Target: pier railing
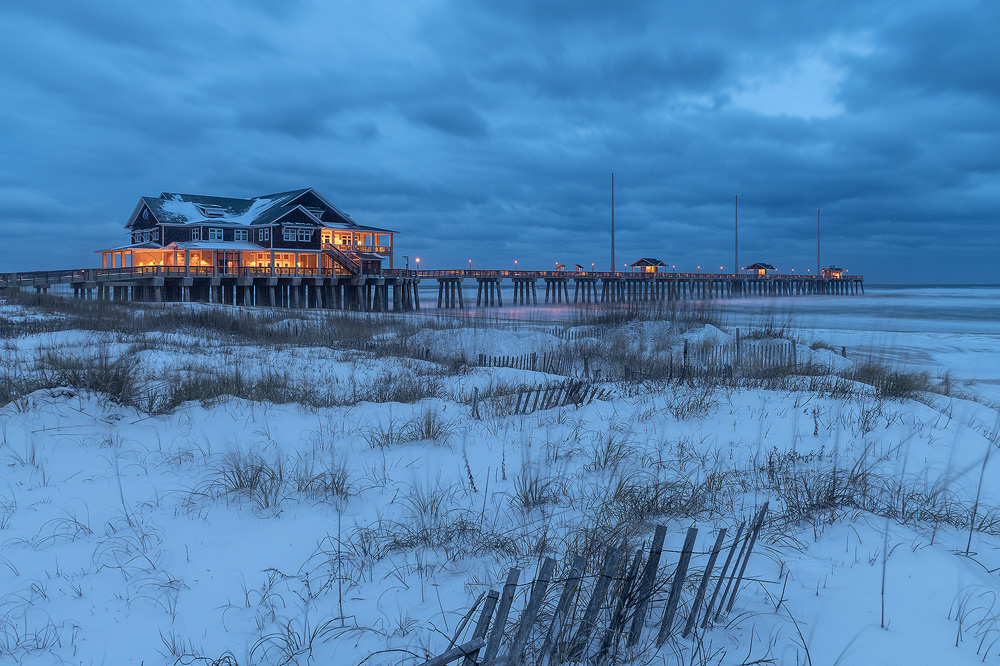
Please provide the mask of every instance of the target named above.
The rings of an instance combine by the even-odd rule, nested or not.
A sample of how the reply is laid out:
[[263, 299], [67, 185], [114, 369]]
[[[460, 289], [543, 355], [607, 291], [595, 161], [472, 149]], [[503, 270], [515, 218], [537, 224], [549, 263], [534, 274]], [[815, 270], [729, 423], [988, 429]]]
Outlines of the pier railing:
[[[608, 280], [633, 282], [710, 281], [766, 283], [771, 282], [785, 282], [802, 283], [817, 281], [836, 283], [863, 282], [864, 275], [848, 275], [837, 277], [795, 274], [754, 275], [719, 273], [666, 273], [591, 271], [547, 271], [467, 269], [416, 270], [402, 269], [380, 269], [372, 272], [363, 272], [353, 277], [403, 279], [416, 280], [430, 278], [461, 280], [468, 279], [493, 280], [576, 280], [585, 281]], [[209, 265], [187, 266], [137, 266], [0, 273], [0, 287], [40, 286], [86, 282], [104, 279], [140, 277], [320, 277], [335, 276], [352, 277], [349, 273], [328, 268], [251, 266], [223, 267]]]
[[537, 271], [515, 270], [463, 269], [434, 269], [430, 270], [410, 271], [419, 274], [419, 278], [498, 278], [521, 279], [541, 278], [578, 279], [616, 279], [639, 280], [700, 279], [759, 281], [784, 280], [812, 280], [817, 278], [827, 280], [863, 280], [863, 275], [846, 275], [840, 278], [798, 274], [777, 274], [759, 275], [720, 273], [671, 273], [592, 271]]

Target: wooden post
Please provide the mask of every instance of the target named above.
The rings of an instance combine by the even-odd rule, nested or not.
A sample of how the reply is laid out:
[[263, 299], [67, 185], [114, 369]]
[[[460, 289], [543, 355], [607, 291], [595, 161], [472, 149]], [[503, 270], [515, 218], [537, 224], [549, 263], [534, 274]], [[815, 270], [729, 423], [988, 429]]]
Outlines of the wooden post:
[[682, 636], [686, 638], [695, 625], [699, 611], [704, 599], [711, 574], [720, 551], [726, 534], [726, 529], [722, 528], [719, 533], [711, 554], [696, 595], [695, 600], [687, 620]]
[[611, 661], [614, 661], [614, 654], [617, 649], [618, 636], [624, 630], [625, 620], [625, 612], [631, 597], [634, 582], [642, 562], [642, 548], [637, 548], [631, 565], [628, 569], [620, 587], [618, 599], [614, 613], [598, 652], [597, 659], [597, 664], [607, 664], [606, 658], [610, 650], [612, 654]]
[[576, 635], [571, 643], [567, 653], [567, 661], [584, 661], [590, 636], [596, 625], [599, 614], [613, 577], [623, 553], [623, 549], [615, 548], [609, 548], [606, 555], [600, 576], [595, 586]]
[[539, 654], [542, 666], [546, 666], [552, 659], [559, 661], [558, 656], [561, 636], [565, 628], [565, 624], [571, 605], [581, 581], [586, 562], [586, 556], [578, 555], [573, 561], [570, 571], [561, 596], [554, 613], [553, 618]]
[[485, 652], [481, 664], [488, 664], [494, 660], [498, 652], [503, 635], [509, 611], [515, 594], [520, 570], [512, 567], [509, 572], [502, 594], [494, 623], [487, 642]]
[[657, 647], [662, 646], [670, 634], [681, 592], [697, 534], [697, 528], [691, 526], [688, 530], [677, 567], [675, 571], [665, 611], [657, 638]]
[[454, 647], [443, 654], [424, 662], [421, 666], [444, 666], [464, 656], [468, 659], [469, 655], [477, 653], [482, 648], [485, 643], [483, 639], [479, 638], [459, 646]]
[[522, 613], [518, 629], [513, 639], [508, 657], [508, 663], [514, 666], [520, 666], [523, 662], [523, 653], [540, 608], [555, 565], [555, 559], [546, 557], [533, 585], [527, 606]]
[[[472, 637], [472, 641], [481, 640], [485, 637], [493, 612], [496, 607], [498, 602], [499, 594], [496, 590], [490, 590], [487, 595], [484, 605]], [[467, 653], [462, 666], [477, 666], [476, 657], [478, 656], [479, 648]]]
[[723, 584], [731, 562], [732, 562], [736, 549], [746, 525], [746, 521], [742, 521], [740, 525], [737, 533], [729, 550], [728, 555], [719, 576], [715, 590], [707, 606], [704, 618], [701, 626], [705, 629], [710, 620], [715, 603]]
[[749, 543], [746, 555], [743, 560], [732, 594], [726, 607], [726, 612], [731, 611], [735, 602], [739, 590], [739, 586], [742, 580], [754, 546], [765, 519], [769, 502], [765, 502], [761, 508], [749, 539]]
[[638, 643], [645, 620], [646, 611], [652, 592], [666, 534], [666, 527], [661, 525], [656, 527], [651, 547], [650, 554], [640, 580], [636, 606], [627, 644], [630, 648]]
[[741, 341], [740, 336], [740, 329], [736, 327], [735, 336], [735, 367], [739, 367], [741, 362], [741, 352], [740, 345]]

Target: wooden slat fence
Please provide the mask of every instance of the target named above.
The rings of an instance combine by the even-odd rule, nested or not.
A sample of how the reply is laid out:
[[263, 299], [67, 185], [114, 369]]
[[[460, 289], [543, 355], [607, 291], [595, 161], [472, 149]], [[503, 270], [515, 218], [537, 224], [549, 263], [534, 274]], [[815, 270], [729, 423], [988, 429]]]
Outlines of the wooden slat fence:
[[[664, 601], [657, 587], [667, 528], [658, 526], [647, 554], [641, 547], [628, 558], [624, 545], [608, 548], [601, 559], [575, 555], [564, 579], [554, 579], [555, 559], [545, 558], [534, 581], [526, 587], [524, 609], [513, 623], [508, 622], [521, 572], [514, 567], [509, 571], [502, 594], [494, 589], [479, 598], [485, 601], [471, 638], [419, 666], [444, 666], [464, 658], [461, 666], [556, 666], [573, 662], [599, 666], [613, 664], [622, 649], [638, 647], [649, 629], [655, 628], [656, 650], [673, 637], [697, 639], [697, 628], [704, 630], [733, 609], [752, 551], [766, 518], [768, 504], [764, 502], [748, 525], [744, 520], [726, 550], [726, 528], [716, 534], [705, 568], [687, 577], [699, 529], [689, 528], [675, 564], [661, 576], [661, 589], [668, 579], [670, 588]], [[728, 553], [721, 569], [716, 570], [716, 563], [724, 550]], [[545, 603], [546, 597], [559, 600], [553, 608]]]
[[[598, 399], [602, 400], [608, 397], [608, 390], [581, 380], [568, 379], [557, 384], [545, 384], [524, 388], [510, 395], [494, 396], [493, 400], [504, 400], [507, 410], [510, 414], [528, 414], [558, 407], [583, 407]], [[479, 410], [478, 405], [478, 390], [473, 399], [472, 411], [474, 417], [478, 417]]]
[[543, 331], [563, 340], [570, 341], [575, 341], [584, 338], [602, 338], [606, 329], [602, 326], [590, 326], [585, 329], [575, 328], [566, 328], [557, 326]]
[[794, 366], [796, 362], [796, 349], [793, 341], [782, 339], [776, 339], [753, 341], [740, 341], [737, 337], [736, 341], [723, 344], [700, 346], [695, 346], [685, 343], [680, 361], [685, 367], [711, 369], [730, 368], [739, 369], [762, 370], [785, 366]]
[[505, 367], [524, 370], [544, 372], [550, 374], [563, 374], [562, 369], [565, 363], [564, 355], [551, 352], [540, 353], [530, 353], [519, 355], [502, 355], [496, 356], [484, 354], [478, 354], [478, 366], [483, 367]]

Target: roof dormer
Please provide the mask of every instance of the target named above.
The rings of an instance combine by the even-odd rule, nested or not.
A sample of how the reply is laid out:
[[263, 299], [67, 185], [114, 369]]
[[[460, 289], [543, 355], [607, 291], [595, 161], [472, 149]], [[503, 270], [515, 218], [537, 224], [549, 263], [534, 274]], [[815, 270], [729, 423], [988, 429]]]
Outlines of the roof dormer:
[[221, 218], [226, 214], [226, 210], [219, 206], [206, 204], [196, 204], [199, 211], [207, 218]]

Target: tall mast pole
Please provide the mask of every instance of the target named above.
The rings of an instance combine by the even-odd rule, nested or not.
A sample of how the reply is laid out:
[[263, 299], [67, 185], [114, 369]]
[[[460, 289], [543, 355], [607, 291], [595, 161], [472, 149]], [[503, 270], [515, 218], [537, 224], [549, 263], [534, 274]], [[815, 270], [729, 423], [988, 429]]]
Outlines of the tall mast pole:
[[820, 264], [820, 215], [821, 209], [817, 209], [817, 267], [816, 276], [820, 277], [821, 273]]
[[734, 247], [735, 251], [734, 268], [734, 275], [738, 275], [739, 271], [738, 250], [738, 195], [734, 195], [734, 212], [735, 234]]
[[614, 174], [612, 171], [611, 176], [611, 270], [613, 273], [616, 269], [615, 250], [615, 238], [614, 215]]

